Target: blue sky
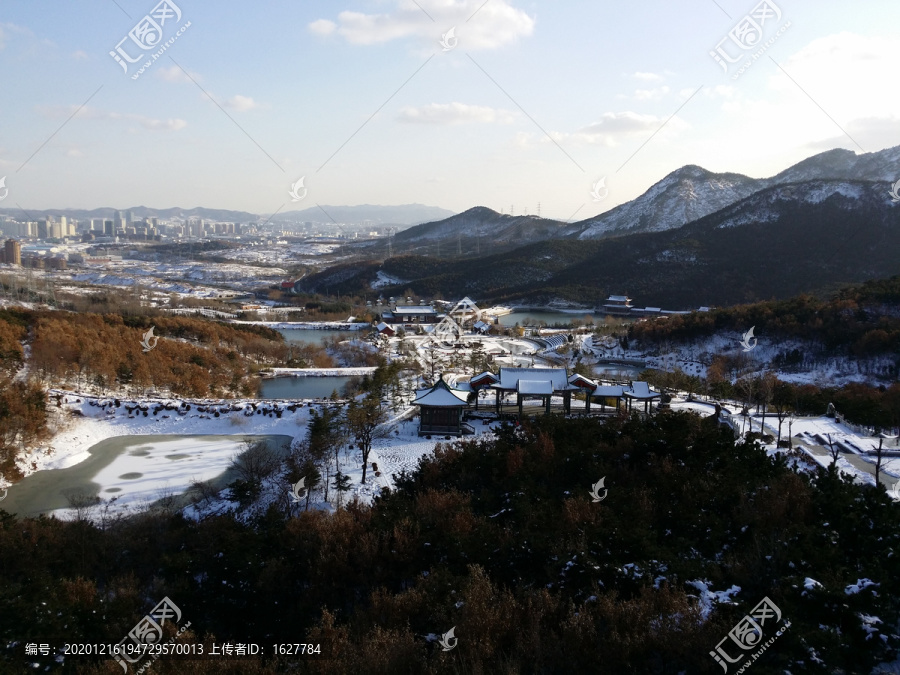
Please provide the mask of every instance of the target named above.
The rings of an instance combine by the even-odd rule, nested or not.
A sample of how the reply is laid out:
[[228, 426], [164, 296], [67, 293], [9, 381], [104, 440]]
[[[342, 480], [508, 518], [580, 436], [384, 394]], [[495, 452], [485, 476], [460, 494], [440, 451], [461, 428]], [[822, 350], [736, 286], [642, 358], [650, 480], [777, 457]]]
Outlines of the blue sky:
[[[264, 213], [323, 205], [423, 203], [460, 211], [475, 205], [535, 214], [539, 202], [543, 217], [584, 219], [637, 196], [670, 171], [689, 163], [763, 178], [817, 152], [838, 147], [866, 153], [900, 144], [900, 90], [895, 82], [900, 52], [900, 2], [855, 3], [778, 0], [767, 5], [741, 0], [646, 1], [638, 3], [568, 0], [356, 0], [247, 2], [176, 0], [162, 28], [162, 43], [183, 31], [148, 69], [133, 80], [142, 59], [125, 71], [109, 54], [118, 44], [131, 57], [150, 55], [127, 36], [157, 6], [155, 0], [4, 0], [0, 13], [0, 177], [7, 175], [4, 208], [213, 207]], [[743, 74], [734, 63], [726, 73], [709, 53], [717, 48], [732, 58], [754, 54], [764, 42], [770, 46]], [[302, 176], [307, 193], [303, 201], [293, 203], [287, 191]], [[758, 34], [744, 16], [756, 17], [762, 40], [749, 47]], [[595, 202], [590, 190], [603, 177], [606, 185]], [[740, 45], [728, 33], [741, 23], [752, 30], [735, 33]]]

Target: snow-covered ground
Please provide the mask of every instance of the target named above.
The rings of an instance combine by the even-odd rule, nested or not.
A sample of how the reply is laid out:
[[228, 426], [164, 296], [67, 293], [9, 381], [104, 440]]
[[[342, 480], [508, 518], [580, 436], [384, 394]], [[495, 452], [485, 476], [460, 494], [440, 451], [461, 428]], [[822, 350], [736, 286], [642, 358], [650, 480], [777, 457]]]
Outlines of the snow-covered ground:
[[[121, 513], [130, 507], [147, 504], [165, 495], [177, 495], [186, 491], [193, 481], [207, 480], [222, 474], [243, 449], [243, 440], [245, 436], [284, 435], [300, 441], [306, 436], [311, 410], [321, 410], [324, 401], [154, 399], [122, 400], [117, 408], [112, 398], [85, 397], [76, 393], [53, 390], [53, 394], [61, 394], [61, 425], [53, 440], [23, 457], [18, 464], [25, 475], [73, 467], [91, 458], [88, 450], [101, 441], [116, 437], [155, 436], [226, 436], [220, 439], [185, 438], [136, 443], [91, 477], [103, 499], [117, 498], [109, 513]], [[384, 425], [386, 436], [374, 442], [369, 461], [377, 464], [381, 475], [376, 477], [370, 466], [365, 486], [361, 483], [362, 468], [359, 450], [344, 450], [341, 471], [350, 476], [352, 488], [343, 500], [356, 496], [367, 502], [384, 487], [392, 487], [392, 475], [415, 468], [422, 456], [432, 452], [437, 441], [417, 437], [418, 421], [405, 419], [413, 411], [406, 409]], [[476, 420], [476, 431], [490, 434], [490, 425]], [[70, 509], [53, 511], [59, 517], [69, 517]]]
[[689, 345], [672, 345], [664, 352], [654, 348], [645, 348], [633, 341], [629, 349], [624, 349], [612, 339], [595, 337], [584, 343], [585, 353], [597, 359], [626, 359], [646, 362], [647, 367], [673, 371], [677, 368], [687, 374], [702, 377], [706, 376], [707, 367], [715, 356], [726, 354], [746, 356], [747, 362], [747, 372], [773, 371], [780, 380], [800, 384], [812, 384], [823, 387], [838, 386], [854, 382], [877, 384], [882, 383], [889, 373], [894, 360], [890, 354], [863, 361], [846, 357], [823, 357], [813, 366], [800, 372], [795, 372], [773, 367], [771, 362], [780, 354], [787, 354], [794, 350], [807, 354], [817, 353], [814, 346], [798, 340], [790, 341], [772, 341], [763, 334], [756, 335], [758, 341], [750, 351], [744, 351], [741, 345], [741, 334], [733, 335], [717, 334]]
[[370, 287], [377, 290], [378, 289], [386, 286], [402, 284], [406, 283], [406, 281], [397, 277], [391, 276], [380, 270], [379, 269], [376, 280], [370, 283]]
[[371, 374], [377, 369], [374, 367], [349, 367], [345, 368], [270, 368], [265, 371], [267, 377], [269, 373], [273, 377], [322, 377], [345, 376], [362, 376]]
[[[222, 474], [241, 450], [244, 436], [281, 435], [298, 440], [305, 438], [311, 410], [323, 407], [325, 401], [211, 400], [155, 399], [121, 400], [118, 408], [112, 399], [91, 398], [73, 392], [53, 391], [60, 396], [58, 431], [51, 442], [22, 458], [18, 465], [25, 474], [72, 467], [92, 457], [88, 450], [107, 438], [137, 436], [224, 436], [220, 439], [185, 438], [143, 442], [125, 451], [91, 478], [104, 498], [117, 497], [114, 513], [135, 505], [146, 504], [167, 494], [176, 495], [186, 491], [193, 481], [206, 480]], [[361, 484], [362, 466], [359, 450], [344, 449], [341, 470], [350, 476], [352, 488], [343, 500], [356, 496], [367, 503], [384, 487], [392, 488], [394, 475], [416, 469], [421, 458], [432, 452], [437, 442], [456, 442], [437, 435], [430, 439], [418, 437], [418, 419], [410, 419], [413, 409], [405, 408], [386, 424], [384, 437], [375, 440], [368, 462], [378, 465], [378, 477], [370, 464], [366, 484]], [[819, 441], [830, 434], [833, 441], [854, 449], [871, 448], [877, 441], [827, 417], [795, 418], [791, 426], [796, 446], [807, 458], [806, 464], [793, 455], [790, 463], [801, 470], [809, 467], [811, 460], [825, 467], [833, 461]], [[862, 483], [874, 484], [873, 458], [844, 452], [838, 461], [838, 468]], [[703, 415], [711, 415], [715, 406], [710, 402], [675, 399], [670, 406], [676, 411], [687, 410]], [[885, 458], [882, 469], [886, 482], [900, 476], [900, 457]], [[497, 421], [472, 419], [476, 434], [493, 434]], [[766, 416], [766, 432], [777, 433], [777, 419], [772, 415]], [[481, 399], [485, 409], [490, 410], [494, 401], [489, 394]], [[765, 447], [770, 454], [788, 452], [771, 444]], [[318, 503], [317, 508], [333, 509], [334, 493], [327, 504]], [[737, 406], [725, 406], [738, 424]], [[763, 418], [752, 415], [754, 429], [758, 429]], [[228, 507], [228, 501], [221, 498], [215, 508]], [[782, 438], [789, 434], [786, 422], [782, 427]]]
[[236, 320], [231, 323], [262, 326], [279, 330], [333, 330], [337, 331], [356, 330], [362, 330], [371, 328], [370, 324], [353, 322], [321, 321], [292, 322], [286, 321], [250, 321]]
[[326, 260], [329, 264], [333, 261], [325, 257], [334, 252], [339, 246], [338, 244], [313, 242], [293, 243], [283, 241], [273, 245], [248, 245], [240, 248], [225, 250], [213, 251], [203, 254], [242, 262], [266, 265], [281, 265], [296, 264], [298, 258], [311, 258], [303, 260], [304, 264], [320, 264]]

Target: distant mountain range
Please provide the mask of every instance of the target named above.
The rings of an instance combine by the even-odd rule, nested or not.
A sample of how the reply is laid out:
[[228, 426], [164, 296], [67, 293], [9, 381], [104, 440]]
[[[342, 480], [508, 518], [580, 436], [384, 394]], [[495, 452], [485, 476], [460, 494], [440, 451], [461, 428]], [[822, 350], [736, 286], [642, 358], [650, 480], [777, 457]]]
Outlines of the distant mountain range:
[[582, 239], [598, 238], [640, 232], [662, 231], [679, 227], [722, 209], [766, 188], [820, 179], [879, 181], [894, 182], [900, 177], [900, 146], [861, 156], [847, 150], [838, 149], [824, 152], [802, 161], [771, 178], [757, 179], [734, 173], [712, 173], [698, 166], [689, 165], [672, 172], [636, 199], [616, 207], [603, 214], [575, 224], [566, 232]]
[[[361, 223], [368, 221], [378, 227], [391, 226], [402, 228], [455, 215], [453, 211], [419, 204], [388, 206], [373, 205], [312, 207], [299, 211], [282, 212], [272, 218], [272, 222], [321, 222], [330, 223], [332, 218], [339, 223]], [[156, 217], [161, 219], [178, 218], [196, 218], [219, 222], [254, 223], [265, 219], [265, 215], [239, 211], [198, 207], [187, 209], [176, 207], [164, 209], [155, 209], [144, 206], [137, 206], [121, 211], [130, 211], [135, 218]], [[62, 209], [28, 210], [28, 216], [32, 219], [66, 216], [80, 220], [95, 219], [112, 219], [119, 210], [108, 207], [94, 209]], [[23, 215], [21, 209], [0, 209], [0, 214], [19, 218]]]
[[367, 205], [339, 206], [325, 205], [321, 207], [315, 206], [301, 210], [281, 212], [271, 218], [276, 222], [331, 222], [331, 218], [339, 223], [361, 223], [369, 220], [374, 225], [382, 227], [387, 226], [407, 227], [453, 216], [455, 212], [437, 207], [415, 204], [393, 206]]
[[[815, 155], [769, 179], [754, 179], [738, 174], [715, 174], [696, 166], [686, 166], [668, 175], [635, 200], [594, 218], [571, 224], [532, 217], [505, 216], [481, 206], [444, 220], [415, 226], [395, 236], [391, 245], [395, 257], [385, 261], [338, 265], [303, 279], [305, 289], [345, 293], [372, 293], [371, 283], [378, 281], [378, 291], [392, 295], [410, 289], [418, 295], [442, 294], [447, 297], [468, 295], [480, 301], [542, 303], [560, 299], [593, 305], [610, 293], [630, 293], [641, 303], [673, 309], [787, 297], [803, 292], [826, 293], [842, 285], [900, 274], [900, 205], [889, 198], [890, 185], [900, 177], [899, 147], [861, 156], [839, 149]], [[387, 242], [359, 244], [371, 254]]]
[[[36, 220], [51, 216], [57, 218], [64, 216], [82, 220], [94, 218], [99, 219], [113, 219], [118, 211], [131, 212], [135, 218], [156, 217], [162, 219], [177, 218], [197, 218], [219, 222], [251, 223], [260, 220], [258, 215], [246, 212], [198, 207], [190, 209], [175, 207], [164, 209], [155, 209], [144, 206], [138, 206], [125, 209], [116, 209], [109, 207], [102, 207], [90, 210], [80, 209], [62, 209], [28, 210], [26, 217]], [[23, 210], [15, 208], [0, 209], [0, 214], [16, 218], [23, 218]]]

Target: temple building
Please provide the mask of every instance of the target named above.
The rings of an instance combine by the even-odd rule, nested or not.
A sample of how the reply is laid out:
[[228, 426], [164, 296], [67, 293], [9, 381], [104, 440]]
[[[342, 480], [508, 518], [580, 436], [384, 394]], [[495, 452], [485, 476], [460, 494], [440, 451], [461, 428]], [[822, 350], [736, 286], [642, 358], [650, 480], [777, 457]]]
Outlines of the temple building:
[[389, 311], [383, 311], [382, 316], [383, 322], [389, 324], [437, 324], [443, 316], [436, 311], [435, 308], [428, 305], [396, 305]]
[[430, 389], [420, 391], [412, 404], [419, 406], [420, 416], [419, 435], [434, 434], [443, 434], [460, 436], [466, 431], [472, 431], [471, 427], [462, 422], [462, 411], [468, 407], [468, 399], [471, 391], [451, 388], [441, 377]]

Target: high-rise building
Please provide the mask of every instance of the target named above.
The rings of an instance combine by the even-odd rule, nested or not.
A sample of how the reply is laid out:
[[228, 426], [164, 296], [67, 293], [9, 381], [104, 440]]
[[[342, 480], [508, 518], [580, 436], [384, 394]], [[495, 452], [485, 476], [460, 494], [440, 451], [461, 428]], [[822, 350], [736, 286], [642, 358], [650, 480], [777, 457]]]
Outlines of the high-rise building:
[[51, 222], [49, 218], [43, 220], [38, 222], [37, 235], [38, 239], [46, 239], [50, 237], [49, 230]]
[[54, 222], [50, 224], [50, 233], [49, 235], [51, 238], [60, 239], [64, 236], [63, 233], [63, 223], [59, 222]]
[[110, 237], [114, 236], [115, 231], [114, 226], [114, 222], [111, 220], [104, 220], [104, 227], [103, 231], [105, 235]]
[[21, 247], [19, 242], [9, 238], [5, 243], [4, 250], [4, 261], [21, 267]]

